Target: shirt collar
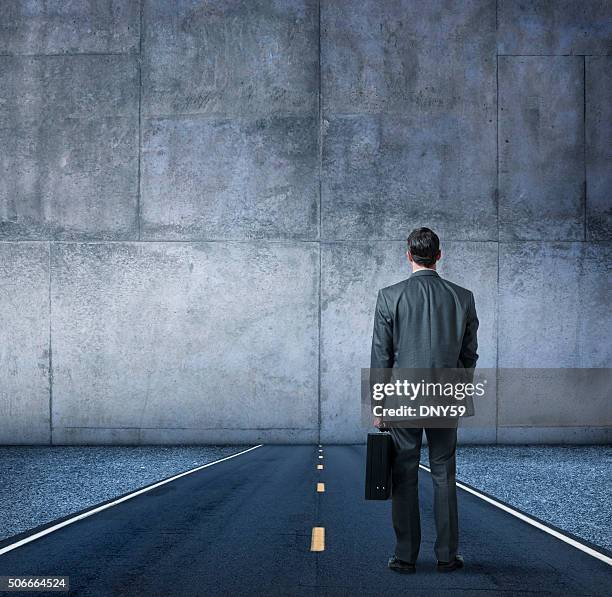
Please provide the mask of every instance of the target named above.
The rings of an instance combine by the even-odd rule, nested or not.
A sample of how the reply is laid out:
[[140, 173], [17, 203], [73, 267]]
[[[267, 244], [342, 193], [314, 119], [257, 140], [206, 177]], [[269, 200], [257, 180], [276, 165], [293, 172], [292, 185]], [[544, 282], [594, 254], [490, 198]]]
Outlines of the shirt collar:
[[435, 270], [429, 269], [421, 269], [416, 271], [411, 274], [411, 277], [418, 276], [427, 276], [429, 275], [438, 276], [438, 274]]

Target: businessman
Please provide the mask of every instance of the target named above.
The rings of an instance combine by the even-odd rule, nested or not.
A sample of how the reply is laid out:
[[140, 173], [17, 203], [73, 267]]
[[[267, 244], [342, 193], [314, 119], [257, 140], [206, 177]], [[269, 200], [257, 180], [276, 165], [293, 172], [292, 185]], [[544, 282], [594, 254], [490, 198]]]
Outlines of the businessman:
[[[429, 228], [420, 228], [411, 232], [407, 240], [407, 256], [412, 268], [412, 275], [403, 281], [378, 291], [374, 322], [371, 356], [371, 368], [397, 368], [474, 369], [477, 359], [477, 337], [478, 321], [472, 292], [442, 278], [435, 270], [441, 255], [439, 237]], [[395, 451], [392, 469], [392, 518], [396, 539], [395, 554], [389, 559], [388, 568], [399, 573], [414, 573], [421, 539], [418, 494], [418, 475], [423, 428], [390, 426]], [[455, 477], [455, 461], [457, 430], [456, 423], [448, 427], [425, 427], [429, 450], [429, 460], [434, 490], [434, 513], [437, 536], [435, 546], [438, 572], [450, 572], [463, 567], [463, 559], [458, 553], [458, 522]], [[380, 428], [384, 423], [377, 417], [373, 424]]]

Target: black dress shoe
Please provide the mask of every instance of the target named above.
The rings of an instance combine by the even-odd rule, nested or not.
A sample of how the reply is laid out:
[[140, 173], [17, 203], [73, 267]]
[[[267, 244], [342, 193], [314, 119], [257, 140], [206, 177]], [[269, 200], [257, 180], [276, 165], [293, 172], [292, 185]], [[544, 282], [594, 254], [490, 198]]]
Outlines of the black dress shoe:
[[437, 561], [437, 570], [440, 572], [451, 572], [455, 570], [463, 568], [464, 564], [463, 556], [457, 555], [453, 561], [447, 562], [443, 562]]
[[411, 574], [416, 572], [416, 568], [415, 564], [403, 561], [395, 556], [393, 556], [388, 560], [388, 565], [389, 569], [399, 573], [406, 574]]

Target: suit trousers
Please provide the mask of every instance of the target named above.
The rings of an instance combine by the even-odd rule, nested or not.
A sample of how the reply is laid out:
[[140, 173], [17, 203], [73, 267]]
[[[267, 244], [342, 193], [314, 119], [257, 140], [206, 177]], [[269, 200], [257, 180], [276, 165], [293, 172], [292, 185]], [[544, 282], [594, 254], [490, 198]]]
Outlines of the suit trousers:
[[[421, 537], [418, 489], [418, 475], [423, 428], [405, 428], [393, 427], [389, 429], [392, 436], [395, 450], [392, 468], [392, 518], [396, 539], [395, 555], [402, 560], [413, 563], [417, 561]], [[439, 561], [449, 562], [457, 556], [458, 542], [458, 522], [456, 488], [456, 454], [457, 428], [425, 428], [429, 450], [429, 460], [434, 492], [434, 514], [436, 530], [435, 555]]]

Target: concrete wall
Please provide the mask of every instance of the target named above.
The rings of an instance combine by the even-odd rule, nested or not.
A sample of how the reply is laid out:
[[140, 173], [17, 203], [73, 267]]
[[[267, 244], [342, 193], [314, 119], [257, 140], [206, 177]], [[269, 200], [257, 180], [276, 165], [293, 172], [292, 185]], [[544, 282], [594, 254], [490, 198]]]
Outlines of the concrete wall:
[[[408, 276], [403, 240], [412, 227], [429, 224], [443, 236], [442, 275], [474, 290], [480, 318], [481, 366], [610, 367], [612, 358], [609, 294], [612, 230], [612, 4], [599, 1], [418, 0], [116, 0], [55, 3], [7, 0], [0, 5], [0, 443], [154, 443], [362, 441], [359, 419], [359, 369], [367, 364], [376, 289]], [[561, 395], [551, 411], [500, 386], [486, 405], [486, 424], [461, 430], [464, 442], [555, 441], [596, 442], [609, 440], [610, 401], [604, 402], [600, 419]]]

